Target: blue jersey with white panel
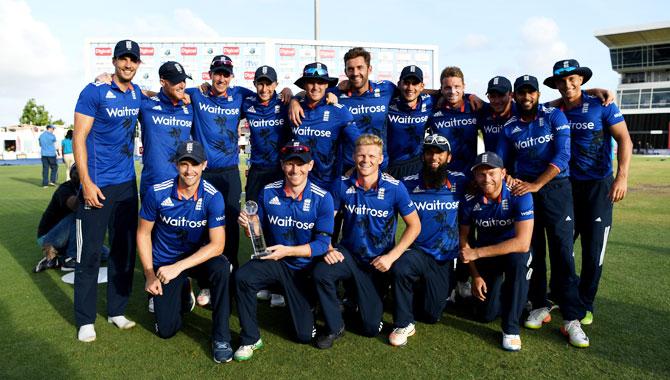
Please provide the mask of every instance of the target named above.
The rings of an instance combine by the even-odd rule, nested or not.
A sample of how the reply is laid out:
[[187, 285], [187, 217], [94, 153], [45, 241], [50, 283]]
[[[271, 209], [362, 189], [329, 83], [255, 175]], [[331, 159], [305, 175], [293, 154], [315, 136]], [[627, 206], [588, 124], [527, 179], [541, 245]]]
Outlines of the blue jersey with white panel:
[[191, 199], [184, 199], [178, 191], [178, 177], [156, 184], [149, 188], [142, 200], [142, 206], [140, 212], [141, 218], [155, 223], [152, 232], [152, 245], [153, 263], [155, 267], [172, 264], [192, 254], [209, 242], [209, 230], [218, 227], [225, 225], [225, 209], [223, 197], [210, 183], [201, 179], [197, 191]]
[[[387, 131], [386, 122], [389, 104], [396, 90], [396, 86], [391, 82], [384, 80], [378, 81], [369, 81], [369, 89], [361, 95], [348, 91], [343, 91], [336, 87], [329, 90], [339, 98], [339, 102], [347, 107], [349, 111], [353, 116], [357, 126], [361, 134], [373, 134], [382, 138], [384, 142], [384, 157], [386, 157], [387, 147]], [[343, 164], [345, 168], [354, 166], [353, 155], [355, 141], [345, 143], [342, 147], [342, 153]], [[385, 168], [387, 164], [386, 158], [381, 168]]]
[[197, 88], [190, 88], [185, 91], [190, 95], [193, 106], [194, 120], [192, 131], [193, 139], [203, 144], [208, 160], [208, 168], [216, 169], [239, 165], [238, 129], [241, 113], [241, 109], [244, 98], [256, 95], [252, 91], [243, 87], [232, 86], [227, 89], [226, 93], [220, 96], [215, 96], [210, 93], [204, 94]]
[[86, 86], [80, 94], [75, 108], [75, 112], [95, 118], [86, 141], [88, 173], [91, 179], [98, 187], [102, 187], [124, 183], [135, 179], [134, 157], [134, 137], [137, 120], [141, 105], [142, 94], [139, 88], [131, 83], [126, 91], [122, 91], [113, 80], [111, 84], [99, 83], [92, 83]]
[[485, 103], [481, 110], [479, 111], [477, 119], [477, 127], [482, 132], [485, 150], [491, 152], [495, 152], [505, 123], [509, 120], [516, 109], [516, 105], [512, 101], [511, 110], [508, 116], [499, 115], [495, 115], [489, 103]]
[[456, 172], [448, 172], [444, 185], [439, 188], [427, 188], [421, 173], [410, 176], [404, 177], [402, 181], [409, 193], [411, 199], [414, 203], [420, 219], [422, 228], [420, 234], [412, 244], [413, 247], [431, 256], [437, 261], [442, 262], [458, 257], [459, 251], [459, 234], [458, 221], [459, 205], [462, 201], [468, 181], [462, 173]]
[[289, 139], [290, 135], [290, 128], [288, 124], [287, 112], [287, 108], [281, 101], [276, 92], [271, 99], [266, 103], [261, 102], [257, 95], [249, 96], [244, 99], [242, 106], [242, 112], [249, 125], [251, 150], [250, 161], [251, 165], [267, 168], [279, 167], [279, 151]]
[[376, 257], [385, 254], [394, 247], [398, 212], [403, 217], [417, 210], [410, 198], [406, 188], [399, 181], [388, 175], [380, 172], [377, 186], [366, 191], [357, 181], [357, 174], [353, 173], [350, 177], [341, 177], [338, 188], [334, 191], [333, 196], [336, 208], [343, 213], [342, 237], [340, 244], [350, 252], [357, 261], [367, 264]]
[[449, 140], [451, 148], [452, 159], [447, 168], [452, 171], [465, 173], [469, 175], [471, 166], [472, 166], [477, 156], [477, 117], [476, 113], [472, 108], [469, 102], [469, 94], [463, 96], [463, 105], [458, 109], [453, 109], [445, 107], [434, 109], [427, 123], [427, 127], [436, 133], [445, 137]]
[[538, 110], [535, 119], [530, 122], [522, 121], [519, 115], [516, 111], [504, 126], [497, 149], [497, 154], [504, 160], [506, 168], [513, 166], [514, 175], [526, 180], [535, 181], [547, 168], [550, 164], [560, 171], [556, 178], [567, 178], [569, 174], [570, 144], [570, 127], [564, 114], [559, 109], [538, 104]]
[[597, 97], [591, 96], [582, 91], [582, 104], [568, 110], [561, 108], [569, 122], [571, 135], [570, 177], [577, 180], [601, 180], [607, 177], [611, 177], [613, 173], [612, 164], [612, 136], [610, 127], [625, 120], [619, 108], [614, 104], [605, 107]]
[[143, 97], [139, 119], [142, 132], [143, 156], [143, 165], [140, 186], [140, 195], [143, 197], [149, 187], [153, 185], [175, 177], [178, 173], [176, 166], [176, 149], [180, 143], [191, 138], [191, 130], [193, 119], [192, 106], [184, 104], [180, 101], [175, 105], [161, 89], [155, 97]]
[[521, 196], [516, 196], [512, 194], [510, 189], [503, 179], [502, 191], [497, 200], [488, 199], [480, 191], [474, 195], [466, 194], [465, 200], [460, 209], [460, 224], [469, 226], [476, 229], [475, 247], [483, 247], [497, 244], [515, 237], [515, 222], [534, 219], [534, 211], [532, 193], [527, 193]]
[[422, 149], [422, 144], [425, 133], [426, 124], [433, 108], [433, 100], [430, 95], [424, 94], [418, 97], [417, 102], [414, 107], [410, 107], [402, 97], [398, 96], [393, 98], [389, 106], [387, 121], [387, 149], [389, 165], [393, 165], [396, 161], [404, 161], [421, 155]]
[[310, 180], [321, 188], [331, 191], [334, 185], [340, 176], [341, 162], [336, 161], [339, 147], [345, 139], [353, 142], [359, 137], [359, 132], [351, 114], [342, 104], [331, 105], [326, 103], [324, 98], [311, 108], [305, 99], [301, 99], [300, 103], [305, 115], [300, 126], [296, 126], [291, 123], [292, 137], [310, 148], [312, 157], [314, 161], [314, 168], [309, 174]]
[[333, 200], [331, 194], [309, 181], [301, 194], [295, 199], [288, 195], [285, 189], [285, 180], [269, 183], [261, 192], [258, 213], [259, 218], [262, 222], [265, 240], [268, 246], [276, 245], [295, 246], [309, 244], [311, 252], [311, 257], [286, 257], [282, 259], [290, 269], [304, 269], [310, 267], [314, 258], [324, 255], [327, 251], [330, 243], [334, 225], [334, 216]]

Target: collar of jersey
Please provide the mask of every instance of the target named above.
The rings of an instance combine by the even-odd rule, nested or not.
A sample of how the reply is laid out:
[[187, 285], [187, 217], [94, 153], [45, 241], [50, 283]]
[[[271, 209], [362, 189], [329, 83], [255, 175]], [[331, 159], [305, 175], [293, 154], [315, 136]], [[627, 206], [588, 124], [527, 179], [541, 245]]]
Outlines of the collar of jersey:
[[306, 198], [310, 198], [311, 194], [311, 192], [310, 187], [311, 183], [308, 178], [306, 185], [302, 192], [295, 199], [288, 194], [286, 185], [286, 181], [285, 179], [282, 183], [282, 189], [281, 193], [284, 197], [285, 198], [293, 200], [301, 201]]
[[274, 105], [274, 103], [278, 96], [276, 92], [276, 90], [269, 101], [265, 104], [264, 103], [260, 101], [260, 98], [257, 93], [256, 96], [256, 101], [255, 103], [259, 106], [268, 107]]
[[[423, 174], [421, 170], [418, 175], [420, 188], [426, 190], [438, 190], [440, 189], [429, 188], [425, 186], [425, 183], [423, 179]], [[446, 186], [449, 191], [451, 191], [453, 185], [449, 179], [448, 174], [446, 179], [445, 177], [445, 180], [444, 185]]]
[[213, 93], [212, 89], [211, 87], [208, 93], [208, 96], [212, 98], [227, 98], [228, 96], [228, 92], [231, 88], [231, 86], [229, 86], [223, 94], [218, 96]]
[[407, 102], [402, 96], [398, 96], [398, 100], [397, 103], [400, 107], [400, 108], [404, 110], [413, 111], [417, 109], [420, 109], [420, 106], [423, 102], [421, 94], [417, 97], [417, 102], [414, 107], [410, 107]]
[[162, 88], [158, 92], [157, 96], [162, 103], [168, 104], [173, 106], [174, 107], [179, 107], [183, 105], [183, 101], [179, 100], [177, 104], [174, 104], [172, 100], [165, 94]]
[[570, 110], [579, 108], [583, 106], [585, 97], [587, 95], [584, 90], [581, 90], [581, 100], [580, 104], [577, 105], [569, 109], [569, 110], [565, 108], [565, 106], [562, 100], [561, 101], [559, 109], [564, 113], [570, 111]]
[[534, 119], [530, 121], [526, 121], [522, 120], [520, 113], [515, 109], [513, 115], [516, 116], [518, 121], [525, 124], [530, 124], [539, 119], [541, 111], [541, 109], [543, 106], [542, 104], [538, 104], [537, 109], [537, 111]]
[[509, 190], [507, 187], [506, 181], [503, 178], [502, 184], [502, 188], [501, 192], [497, 198], [496, 200], [489, 200], [486, 196], [482, 194], [482, 201], [484, 204], [488, 204], [489, 202], [500, 203], [501, 203], [502, 199], [507, 199], [509, 196]]
[[448, 111], [454, 113], [472, 113], [472, 110], [469, 101], [470, 94], [464, 94], [462, 98], [463, 102], [460, 108], [461, 109], [456, 109], [450, 108], [445, 104], [446, 105], [442, 108]]
[[508, 117], [506, 118], [503, 116], [499, 116], [494, 113], [492, 107], [491, 110], [491, 116], [493, 120], [500, 118], [500, 119], [509, 120], [509, 118], [516, 113], [516, 106], [514, 101], [511, 102], [510, 111]]
[[375, 186], [368, 190], [364, 190], [363, 186], [359, 183], [356, 169], [352, 174], [349, 179], [353, 183], [355, 187], [366, 192], [369, 191], [377, 192], [380, 187], [382, 187], [384, 181], [383, 179], [381, 170], [379, 170], [378, 175], [378, 180]]
[[326, 95], [324, 95], [324, 97], [316, 103], [315, 104], [314, 106], [310, 106], [308, 103], [306, 95], [302, 100], [302, 103], [304, 107], [304, 108], [312, 110], [317, 108], [321, 106], [326, 104]]
[[125, 92], [120, 89], [120, 88], [114, 80], [112, 79], [110, 86], [111, 88], [116, 90], [122, 93], [126, 93], [134, 90], [134, 85], [131, 83], [133, 82], [129, 82], [128, 88]]
[[188, 200], [196, 201], [203, 197], [203, 179], [201, 178], [199, 184], [198, 182], [198, 187], [192, 199], [184, 199], [179, 192], [179, 175], [175, 179], [175, 184], [172, 189], [171, 198], [176, 199], [182, 201], [190, 201]]
[[369, 90], [361, 94], [354, 93], [351, 91], [347, 91], [347, 96], [350, 97], [362, 97], [368, 94], [370, 94], [374, 92], [374, 89], [372, 81], [368, 80]]

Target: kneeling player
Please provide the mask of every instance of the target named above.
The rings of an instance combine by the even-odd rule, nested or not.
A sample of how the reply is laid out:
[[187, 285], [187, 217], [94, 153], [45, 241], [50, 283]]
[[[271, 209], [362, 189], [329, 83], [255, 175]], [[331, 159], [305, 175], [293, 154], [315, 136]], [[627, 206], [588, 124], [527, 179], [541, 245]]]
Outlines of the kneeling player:
[[137, 239], [139, 254], [146, 279], [145, 290], [153, 296], [156, 321], [156, 333], [162, 338], [171, 338], [182, 326], [182, 312], [189, 310], [190, 305], [184, 304], [184, 294], [189, 295], [190, 290], [189, 276], [207, 281], [211, 286], [213, 358], [218, 363], [231, 361], [233, 356], [228, 323], [230, 311], [228, 280], [231, 265], [222, 254], [225, 243], [225, 220], [223, 196], [210, 184], [200, 177], [207, 164], [204, 149], [197, 141], [181, 142], [177, 150], [178, 177], [149, 187], [142, 201]]
[[[532, 197], [527, 193], [521, 196], [514, 196], [505, 182], [506, 171], [499, 156], [491, 152], [486, 152], [478, 156], [472, 171], [479, 190], [474, 196], [466, 194], [466, 201], [461, 209], [460, 231], [461, 243], [461, 258], [464, 263], [468, 263], [473, 281], [473, 295], [478, 302], [476, 312], [479, 318], [488, 323], [501, 315], [503, 333], [502, 346], [505, 350], [516, 351], [521, 349], [519, 321], [527, 299], [531, 257], [529, 250], [532, 236], [534, 211]], [[471, 227], [476, 229], [476, 237], [472, 248], [467, 242]]]
[[[256, 317], [257, 291], [279, 284], [283, 288], [298, 340], [302, 343], [309, 343], [313, 337], [314, 321], [311, 305], [308, 301], [307, 291], [312, 285], [308, 278], [311, 272], [312, 259], [327, 253], [333, 229], [333, 201], [330, 193], [315, 185], [307, 178], [314, 165], [309, 148], [295, 139], [281, 149], [281, 165], [285, 176], [284, 180], [268, 184], [261, 192], [259, 199], [258, 217], [263, 228], [265, 237], [270, 245], [267, 249], [269, 254], [258, 260], [250, 260], [236, 272], [236, 297], [241, 327], [241, 344], [234, 356], [236, 361], [249, 360], [255, 351], [263, 346]], [[249, 218], [243, 211], [238, 218], [239, 225], [249, 229]]]
[[[448, 172], [447, 167], [451, 158], [448, 138], [435, 134], [426, 137], [423, 144], [422, 169], [418, 174], [406, 177], [403, 181], [417, 209], [422, 226], [421, 231], [409, 250], [404, 253], [392, 267], [393, 279], [393, 291], [396, 303], [394, 311], [394, 329], [389, 338], [390, 345], [399, 346], [407, 343], [407, 338], [415, 334], [414, 311], [418, 313], [416, 317], [427, 323], [436, 323], [440, 318], [447, 301], [449, 293], [450, 275], [459, 250], [458, 207], [467, 184], [467, 179], [461, 172]], [[412, 300], [416, 293], [417, 301]]]

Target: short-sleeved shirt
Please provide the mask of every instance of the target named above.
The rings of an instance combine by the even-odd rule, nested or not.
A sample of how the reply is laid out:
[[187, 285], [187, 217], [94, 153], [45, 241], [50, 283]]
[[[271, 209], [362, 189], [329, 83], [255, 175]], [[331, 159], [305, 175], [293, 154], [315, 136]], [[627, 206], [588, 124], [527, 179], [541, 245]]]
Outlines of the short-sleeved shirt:
[[503, 179], [502, 190], [497, 200], [492, 200], [479, 193], [472, 195], [466, 194], [465, 201], [460, 209], [460, 224], [469, 226], [476, 229], [476, 240], [475, 247], [483, 247], [497, 244], [515, 237], [515, 222], [534, 219], [534, 211], [532, 194], [528, 193], [521, 196], [514, 196]]
[[458, 216], [459, 205], [462, 200], [468, 181], [466, 177], [461, 173], [448, 172], [444, 185], [439, 188], [427, 188], [421, 173], [405, 177], [402, 181], [409, 193], [410, 197], [413, 201], [421, 221], [421, 232], [412, 244], [413, 247], [431, 256], [437, 261], [442, 262], [458, 257], [459, 251], [459, 239]]
[[387, 119], [387, 138], [389, 165], [393, 165], [396, 161], [404, 161], [420, 156], [422, 151], [422, 145], [427, 121], [432, 111], [433, 103], [431, 95], [419, 95], [415, 107], [410, 107], [402, 97], [398, 96], [393, 99], [390, 104]]
[[248, 96], [244, 100], [242, 106], [242, 112], [249, 125], [251, 150], [250, 161], [251, 165], [257, 166], [263, 168], [271, 168], [279, 166], [279, 152], [288, 140], [291, 132], [288, 124], [287, 109], [275, 92], [270, 100], [266, 103], [261, 102], [257, 95]]
[[313, 170], [309, 172], [309, 179], [320, 187], [330, 191], [340, 176], [341, 164], [337, 159], [338, 148], [345, 138], [354, 141], [358, 137], [359, 132], [351, 114], [342, 104], [327, 105], [324, 98], [313, 107], [308, 106], [307, 101], [303, 98], [300, 103], [305, 115], [300, 126], [296, 126], [291, 123], [291, 129], [293, 137], [310, 148], [314, 166]]
[[380, 172], [377, 186], [366, 191], [357, 181], [357, 173], [353, 173], [350, 177], [341, 177], [338, 188], [334, 192], [335, 208], [343, 213], [342, 237], [340, 244], [350, 252], [357, 261], [367, 264], [376, 257], [385, 254], [394, 247], [398, 213], [404, 217], [415, 211], [416, 207], [410, 198], [406, 188], [399, 181], [388, 175]]
[[150, 186], [173, 178], [178, 174], [176, 166], [176, 149], [180, 143], [190, 139], [193, 120], [192, 105], [184, 105], [181, 101], [175, 104], [165, 94], [162, 89], [155, 97], [143, 97], [139, 121], [142, 131], [143, 155], [143, 165], [141, 177], [140, 193], [142, 197]]
[[55, 149], [56, 138], [54, 134], [50, 132], [44, 131], [39, 137], [39, 141], [41, 152], [41, 156], [48, 157], [56, 157], [56, 147]]
[[225, 225], [224, 201], [222, 195], [210, 184], [204, 180], [199, 183], [197, 191], [193, 198], [185, 199], [178, 192], [178, 177], [151, 186], [142, 200], [142, 206], [140, 212], [140, 217], [145, 220], [155, 222], [152, 232], [152, 243], [153, 263], [155, 267], [172, 264], [192, 254], [209, 242], [209, 230], [218, 227]]
[[68, 207], [66, 201], [72, 196], [78, 196], [79, 184], [75, 184], [71, 181], [67, 181], [60, 184], [52, 196], [52, 197], [40, 220], [37, 231], [37, 236], [40, 237], [46, 234], [64, 218], [74, 211]]
[[570, 144], [570, 127], [564, 114], [559, 109], [538, 104], [538, 110], [535, 119], [529, 122], [522, 121], [518, 113], [514, 113], [505, 125], [497, 147], [497, 154], [503, 159], [506, 167], [513, 167], [514, 174], [525, 180], [535, 180], [547, 169], [548, 165], [552, 165], [560, 171], [556, 178], [567, 178], [569, 174]]
[[237, 166], [239, 162], [239, 143], [238, 127], [240, 119], [243, 99], [249, 96], [255, 96], [254, 92], [243, 87], [232, 86], [227, 89], [226, 93], [220, 96], [215, 96], [210, 93], [202, 94], [198, 88], [190, 88], [186, 90], [192, 101], [194, 115], [192, 133], [194, 139], [202, 144], [207, 156], [209, 169], [216, 169]]
[[485, 151], [496, 152], [498, 142], [503, 131], [504, 125], [510, 118], [516, 109], [516, 105], [512, 101], [511, 112], [508, 117], [495, 115], [492, 108], [489, 103], [485, 103], [481, 110], [479, 111], [477, 119], [477, 127], [482, 133], [484, 143]]
[[62, 153], [65, 154], [73, 154], [72, 139], [66, 138], [64, 139], [63, 139], [61, 143], [62, 149]]
[[86, 145], [88, 160], [87, 165], [90, 178], [98, 187], [102, 187], [124, 183], [135, 179], [134, 157], [134, 135], [140, 108], [142, 95], [137, 86], [130, 84], [126, 91], [122, 91], [114, 81], [110, 84], [100, 83], [92, 83], [86, 86], [80, 95], [75, 108], [75, 112], [95, 118], [93, 124], [86, 141]]
[[469, 101], [469, 95], [465, 94], [462, 105], [459, 109], [453, 109], [445, 107], [434, 109], [428, 121], [427, 126], [434, 133], [444, 136], [449, 140], [451, 148], [452, 159], [448, 166], [448, 169], [455, 172], [470, 173], [470, 169], [476, 158], [477, 154], [477, 116], [475, 112], [471, 107]]
[[612, 136], [610, 127], [621, 122], [625, 122], [623, 115], [615, 103], [604, 107], [597, 97], [591, 96], [582, 91], [582, 105], [567, 110], [562, 108], [570, 126], [571, 153], [570, 166], [570, 177], [579, 180], [601, 180], [612, 175]]
[[[361, 95], [348, 91], [343, 91], [336, 87], [329, 90], [339, 98], [339, 103], [345, 105], [353, 117], [360, 134], [373, 134], [382, 138], [384, 142], [384, 157], [387, 157], [387, 126], [386, 126], [389, 103], [394, 95], [396, 87], [392, 82], [384, 80], [378, 81], [369, 81], [369, 89]], [[355, 141], [347, 142], [343, 143], [341, 153], [344, 167], [354, 167], [353, 157]], [[382, 168], [386, 167], [387, 161], [385, 158]]]
[[333, 231], [334, 221], [334, 213], [332, 196], [325, 190], [308, 181], [304, 190], [295, 200], [285, 192], [285, 182], [283, 180], [267, 184], [261, 192], [258, 216], [262, 222], [265, 240], [268, 246], [276, 245], [295, 246], [309, 244], [311, 251], [311, 257], [287, 257], [282, 259], [288, 267], [295, 270], [304, 269], [310, 267], [314, 257], [322, 256], [327, 252]]

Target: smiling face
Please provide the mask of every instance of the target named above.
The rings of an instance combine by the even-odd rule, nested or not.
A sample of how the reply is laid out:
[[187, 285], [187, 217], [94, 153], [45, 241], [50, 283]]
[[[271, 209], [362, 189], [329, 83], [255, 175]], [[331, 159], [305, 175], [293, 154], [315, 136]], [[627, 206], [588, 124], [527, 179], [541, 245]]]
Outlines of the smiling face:
[[357, 145], [354, 154], [354, 160], [358, 174], [363, 177], [377, 173], [383, 160], [382, 148], [380, 146], [372, 144], [368, 144], [364, 145]]
[[118, 80], [123, 83], [126, 83], [131, 81], [135, 75], [140, 64], [140, 61], [134, 57], [129, 55], [125, 55], [117, 58], [113, 58], [112, 62], [115, 68], [115, 75]]
[[226, 93], [228, 87], [229, 87], [230, 83], [235, 76], [230, 73], [224, 70], [220, 70], [215, 72], [210, 71], [210, 75], [212, 82], [212, 91], [216, 96]]
[[421, 93], [424, 89], [424, 83], [419, 81], [419, 79], [414, 77], [409, 77], [399, 82], [398, 87], [403, 98], [407, 103], [411, 103], [417, 100]]
[[262, 78], [257, 81], [253, 82], [255, 87], [259, 98], [262, 102], [266, 102], [270, 100], [274, 94], [276, 88], [278, 84], [277, 82], [272, 82], [266, 78]]
[[281, 166], [284, 173], [286, 182], [289, 186], [294, 187], [299, 187], [304, 186], [308, 178], [308, 174], [312, 169], [314, 164], [313, 160], [307, 163], [297, 158], [293, 158], [286, 161], [281, 161]]
[[474, 169], [474, 178], [476, 183], [480, 189], [487, 197], [492, 198], [498, 195], [502, 188], [502, 181], [506, 174], [505, 169], [499, 168], [494, 168], [484, 165], [482, 165]]
[[424, 166], [428, 168], [432, 171], [436, 171], [443, 165], [451, 161], [451, 156], [450, 152], [442, 150], [433, 146], [424, 146], [423, 158]]
[[524, 86], [514, 91], [514, 99], [518, 107], [523, 111], [528, 112], [536, 108], [538, 104], [539, 100], [540, 92], [528, 86]]
[[350, 83], [351, 88], [358, 90], [364, 87], [368, 82], [368, 77], [372, 70], [371, 66], [366, 63], [364, 57], [360, 56], [347, 60], [345, 66], [345, 73]]
[[165, 79], [160, 79], [160, 81], [164, 94], [174, 102], [184, 99], [184, 91], [186, 86], [185, 81], [175, 84], [173, 84], [169, 81]]
[[561, 94], [564, 100], [571, 101], [577, 100], [581, 95], [581, 86], [583, 82], [583, 78], [581, 75], [573, 74], [571, 75], [556, 79], [554, 81], [556, 88]]
[[443, 78], [441, 82], [441, 92], [442, 96], [444, 96], [447, 103], [450, 107], [455, 107], [461, 104], [464, 93], [465, 86], [462, 78], [453, 76], [449, 76]]
[[313, 78], [315, 79], [306, 79], [302, 87], [305, 91], [306, 97], [310, 102], [317, 102], [324, 98], [326, 91], [328, 87], [328, 82], [322, 79]]
[[512, 94], [513, 93], [509, 92], [502, 94], [496, 91], [490, 91], [487, 95], [488, 100], [489, 98], [490, 105], [493, 110], [495, 114], [499, 115], [502, 114], [510, 107], [512, 99]]
[[199, 183], [203, 171], [207, 165], [207, 160], [199, 164], [191, 159], [187, 158], [178, 162], [177, 165], [179, 175], [179, 179], [181, 187], [185, 188], [189, 188]]

